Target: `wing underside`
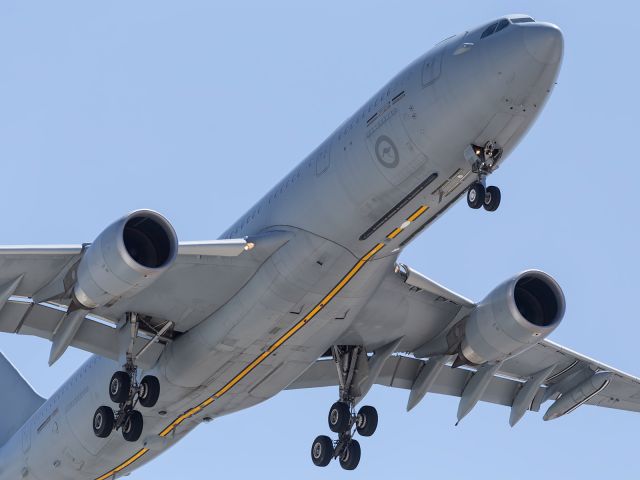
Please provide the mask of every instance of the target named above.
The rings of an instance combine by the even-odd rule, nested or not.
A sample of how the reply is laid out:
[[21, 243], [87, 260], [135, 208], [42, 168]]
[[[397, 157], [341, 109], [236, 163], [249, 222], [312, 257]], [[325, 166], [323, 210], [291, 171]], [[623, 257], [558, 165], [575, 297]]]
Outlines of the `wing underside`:
[[[470, 314], [476, 304], [463, 297], [450, 291], [404, 265], [400, 265], [394, 272], [390, 272], [350, 328], [339, 341], [339, 345], [348, 345], [358, 341], [367, 354], [368, 367], [363, 368], [362, 377], [371, 376], [371, 370], [378, 374], [373, 378], [359, 378], [362, 385], [376, 384], [410, 390], [407, 408], [411, 409], [429, 392], [461, 397], [457, 419], [464, 417], [479, 400], [511, 407], [510, 424], [515, 424], [528, 411], [537, 411], [546, 406], [545, 421], [571, 412], [583, 404], [640, 412], [640, 379], [573, 351], [548, 340], [543, 340], [524, 351], [499, 362], [479, 366], [455, 364], [456, 354], [428, 354], [429, 349], [439, 348], [438, 339], [442, 340], [449, 328]], [[290, 386], [291, 389], [339, 385], [339, 377], [334, 358], [321, 358]], [[380, 361], [382, 355], [383, 367], [377, 370], [371, 367]], [[388, 351], [389, 345], [396, 345], [392, 352]]]
[[[123, 316], [128, 312], [136, 312], [141, 322], [133, 353], [144, 353], [138, 360], [141, 366], [153, 364], [166, 344], [175, 334], [189, 330], [212, 314], [232, 297], [255, 273], [261, 264], [290, 238], [287, 233], [278, 231], [257, 236], [255, 244], [244, 239], [198, 242], [185, 242], [179, 245], [177, 258], [169, 269], [149, 287], [132, 296], [94, 309], [83, 317], [77, 330], [69, 341], [69, 345], [115, 360], [120, 359], [123, 342], [119, 339]], [[75, 269], [87, 247], [82, 245], [64, 245], [60, 246], [0, 246], [0, 332], [37, 336], [55, 342], [54, 335], [69, 320], [71, 299], [58, 297], [60, 293], [67, 290]]]

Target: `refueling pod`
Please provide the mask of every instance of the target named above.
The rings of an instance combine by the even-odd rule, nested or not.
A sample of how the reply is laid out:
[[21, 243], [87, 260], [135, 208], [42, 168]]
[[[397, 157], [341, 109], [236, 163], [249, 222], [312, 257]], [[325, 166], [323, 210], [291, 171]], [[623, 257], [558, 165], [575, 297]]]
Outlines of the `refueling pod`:
[[568, 392], [561, 395], [548, 409], [543, 417], [544, 421], [552, 420], [564, 415], [570, 413], [588, 401], [607, 387], [611, 381], [613, 374], [607, 371], [596, 372], [577, 386]]
[[108, 305], [123, 297], [134, 295], [147, 287], [171, 266], [177, 255], [178, 245], [177, 235], [169, 222], [159, 213], [149, 210], [138, 210], [127, 215], [107, 227], [86, 250], [77, 268], [75, 285], [73, 291], [74, 300], [80, 306], [89, 310], [101, 306]]

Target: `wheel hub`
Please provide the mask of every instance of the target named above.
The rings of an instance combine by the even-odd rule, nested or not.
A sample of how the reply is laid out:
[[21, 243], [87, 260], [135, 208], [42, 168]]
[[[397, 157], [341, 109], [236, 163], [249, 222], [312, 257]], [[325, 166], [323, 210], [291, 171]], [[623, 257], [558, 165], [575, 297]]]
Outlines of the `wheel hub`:
[[131, 430], [131, 421], [129, 417], [127, 415], [127, 419], [126, 419], [122, 428], [124, 433], [129, 433]]
[[319, 459], [322, 453], [322, 447], [320, 443], [319, 442], [314, 445], [314, 446], [313, 452], [314, 458]]
[[100, 430], [102, 426], [103, 422], [102, 414], [98, 412], [94, 418], [94, 427], [96, 430]]
[[347, 462], [349, 460], [350, 454], [349, 449], [347, 448], [345, 448], [342, 453], [340, 458], [343, 462]]
[[330, 417], [331, 422], [334, 426], [338, 421], [339, 413], [334, 409], [332, 409]]

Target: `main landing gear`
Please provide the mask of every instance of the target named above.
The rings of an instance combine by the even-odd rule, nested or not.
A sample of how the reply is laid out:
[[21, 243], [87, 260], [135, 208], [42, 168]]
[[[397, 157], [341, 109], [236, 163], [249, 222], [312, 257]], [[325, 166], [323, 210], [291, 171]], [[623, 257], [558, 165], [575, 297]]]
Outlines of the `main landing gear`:
[[331, 431], [339, 435], [336, 441], [325, 435], [318, 436], [313, 442], [311, 449], [311, 459], [316, 466], [325, 467], [334, 459], [338, 459], [342, 468], [346, 470], [353, 470], [358, 466], [361, 455], [360, 443], [352, 437], [357, 433], [364, 437], [372, 436], [376, 431], [378, 423], [378, 414], [375, 408], [371, 406], [363, 406], [355, 414], [355, 405], [357, 397], [353, 391], [357, 365], [361, 347], [343, 346], [338, 346], [332, 348], [334, 359], [338, 367], [338, 374], [340, 382], [340, 400], [334, 403], [329, 411], [328, 418], [328, 424]]
[[137, 314], [127, 314], [131, 329], [131, 341], [128, 349], [124, 371], [118, 371], [113, 374], [109, 383], [109, 396], [112, 402], [118, 404], [117, 411], [108, 406], [101, 406], [95, 411], [93, 419], [93, 429], [96, 436], [103, 438], [108, 437], [113, 430], [121, 430], [123, 437], [126, 441], [135, 442], [140, 438], [143, 428], [143, 417], [140, 411], [135, 409], [138, 403], [143, 407], [150, 408], [156, 405], [160, 392], [160, 384], [157, 377], [150, 375], [144, 376], [140, 382], [137, 381], [137, 369], [133, 352], [133, 342], [137, 335]]

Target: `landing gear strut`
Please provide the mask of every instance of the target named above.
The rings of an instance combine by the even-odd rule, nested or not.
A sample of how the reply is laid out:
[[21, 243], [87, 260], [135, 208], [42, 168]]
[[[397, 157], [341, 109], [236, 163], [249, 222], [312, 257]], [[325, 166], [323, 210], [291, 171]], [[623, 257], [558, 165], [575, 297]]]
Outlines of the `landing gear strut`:
[[355, 413], [355, 406], [359, 396], [355, 390], [355, 380], [357, 372], [358, 360], [363, 352], [362, 347], [356, 346], [334, 346], [331, 351], [337, 366], [340, 385], [340, 399], [331, 406], [328, 416], [328, 424], [331, 431], [338, 434], [338, 439], [332, 441], [330, 437], [323, 435], [317, 437], [312, 444], [311, 457], [314, 464], [323, 467], [328, 465], [332, 459], [338, 459], [342, 468], [346, 470], [353, 470], [358, 466], [361, 455], [360, 443], [352, 437], [357, 433], [365, 437], [373, 435], [376, 430], [378, 422], [378, 415], [376, 409], [371, 406], [363, 406]]
[[117, 411], [108, 406], [100, 406], [93, 415], [93, 429], [96, 436], [104, 438], [108, 437], [112, 431], [120, 429], [125, 440], [135, 442], [140, 438], [143, 428], [143, 415], [135, 408], [139, 402], [143, 407], [151, 408], [157, 403], [160, 391], [160, 384], [157, 377], [149, 375], [143, 377], [141, 381], [137, 382], [137, 367], [134, 354], [134, 342], [138, 332], [138, 319], [136, 313], [126, 313], [126, 320], [130, 327], [131, 337], [129, 346], [126, 353], [126, 361], [123, 371], [118, 371], [113, 374], [109, 383], [109, 396], [112, 402], [118, 404]]
[[478, 209], [484, 207], [486, 211], [495, 211], [499, 207], [501, 198], [500, 188], [493, 186], [486, 187], [486, 178], [496, 167], [496, 165], [502, 155], [502, 148], [495, 142], [489, 141], [482, 147], [476, 145], [472, 145], [465, 151], [465, 155], [472, 163], [472, 171], [477, 174], [477, 181], [471, 184], [467, 192], [467, 202], [469, 206], [474, 209]]

